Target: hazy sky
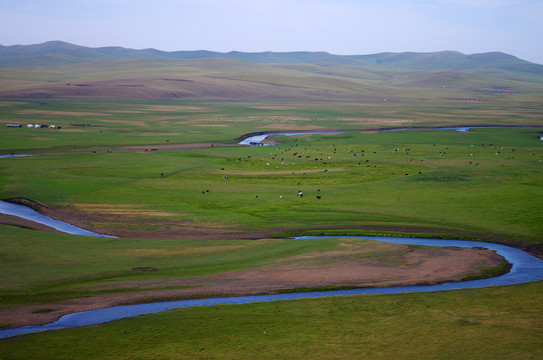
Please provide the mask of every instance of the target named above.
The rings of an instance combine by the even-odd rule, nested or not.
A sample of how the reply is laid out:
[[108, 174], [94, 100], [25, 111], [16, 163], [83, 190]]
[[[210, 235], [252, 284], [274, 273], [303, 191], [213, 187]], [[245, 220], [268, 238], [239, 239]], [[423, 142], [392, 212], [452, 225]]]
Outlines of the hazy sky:
[[120, 46], [138, 49], [153, 48], [168, 51], [201, 49], [225, 52], [233, 50], [250, 52], [271, 51], [325, 51], [336, 54], [371, 54], [388, 51], [395, 52], [409, 51], [422, 52], [453, 50], [468, 54], [492, 51], [502, 51], [526, 60], [543, 64], [543, 0], [537, 0], [1, 0], [0, 5], [0, 44], [7, 45], [40, 43], [51, 40], [60, 40], [91, 47]]

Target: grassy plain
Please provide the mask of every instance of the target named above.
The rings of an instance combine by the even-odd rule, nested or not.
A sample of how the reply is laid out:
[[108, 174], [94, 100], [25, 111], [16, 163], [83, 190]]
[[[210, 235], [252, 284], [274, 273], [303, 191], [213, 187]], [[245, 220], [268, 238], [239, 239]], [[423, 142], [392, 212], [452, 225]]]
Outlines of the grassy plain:
[[[362, 227], [366, 229], [399, 231], [467, 237], [516, 243], [540, 243], [542, 233], [540, 217], [542, 143], [538, 138], [542, 130], [503, 128], [473, 129], [468, 132], [423, 129], [398, 132], [368, 132], [363, 130], [400, 126], [493, 125], [537, 125], [541, 120], [533, 106], [505, 103], [498, 106], [473, 103], [470, 108], [424, 107], [416, 102], [409, 105], [348, 103], [312, 104], [304, 103], [276, 104], [224, 102], [175, 103], [92, 101], [74, 102], [56, 100], [43, 105], [32, 102], [10, 102], [4, 106], [4, 116], [12, 122], [11, 116], [22, 122], [54, 122], [63, 129], [2, 128], [2, 146], [5, 153], [70, 152], [74, 154], [2, 159], [1, 198], [20, 196], [33, 199], [78, 218], [90, 226], [101, 227], [114, 234], [152, 232], [171, 226], [241, 230], [276, 230]], [[336, 129], [350, 132], [338, 134], [306, 135], [295, 138], [275, 137], [276, 145], [258, 148], [234, 146], [236, 138], [250, 131]], [[195, 144], [205, 144], [199, 149], [165, 150], [158, 146]], [[140, 151], [122, 152], [124, 146], [144, 146]]]
[[[1, 225], [2, 259], [2, 310], [30, 303], [46, 304], [76, 296], [140, 291], [126, 283], [162, 277], [196, 276], [250, 268], [298, 254], [327, 251], [338, 246], [336, 239], [302, 243], [270, 238], [272, 234], [352, 232], [474, 238], [539, 249], [543, 236], [542, 208], [543, 186], [541, 129], [488, 128], [464, 132], [422, 129], [399, 132], [374, 132], [369, 129], [406, 126], [501, 125], [541, 125], [541, 104], [525, 101], [414, 100], [397, 101], [317, 102], [181, 101], [11, 100], [0, 103], [1, 123], [51, 123], [63, 129], [0, 128], [0, 151], [7, 153], [73, 153], [31, 157], [0, 159], [0, 198], [21, 197], [31, 198], [84, 224], [114, 234], [130, 236], [119, 239], [84, 238]], [[541, 282], [535, 284], [434, 294], [417, 294], [316, 300], [186, 310], [122, 321], [102, 326], [21, 337], [0, 341], [1, 358], [29, 358], [39, 346], [43, 358], [286, 358], [290, 357], [335, 358], [480, 358], [538, 358], [541, 354]], [[323, 130], [328, 129], [350, 131], [338, 134], [273, 137], [276, 144], [266, 147], [238, 147], [234, 139], [248, 132], [283, 130]], [[190, 235], [193, 229], [263, 233], [269, 235], [263, 240], [200, 240]], [[160, 145], [206, 144], [199, 149], [165, 150]], [[128, 146], [142, 146], [148, 150], [125, 151]], [[141, 268], [158, 268], [159, 272], [144, 272]]]
[[[1, 247], [7, 255], [0, 266], [4, 275], [2, 284], [3, 304], [44, 303], [81, 296], [147, 290], [145, 281], [138, 284], [138, 280], [162, 279], [164, 283], [176, 278], [202, 276], [235, 270], [251, 268], [271, 263], [276, 260], [314, 252], [322, 252], [337, 248], [341, 242], [335, 239], [316, 241], [303, 240], [293, 241], [286, 239], [239, 240], [220, 240], [210, 241], [190, 240], [178, 241], [166, 240], [118, 239], [79, 237], [54, 233], [45, 233], [24, 229], [2, 226]], [[379, 248], [368, 243], [364, 251], [359, 252], [360, 256], [374, 257], [387, 255], [392, 257], [403, 251], [403, 247]], [[158, 287], [155, 283], [154, 290], [168, 289], [168, 284]], [[13, 242], [14, 237], [20, 240]]]
[[[47, 308], [59, 315], [65, 311], [62, 306], [55, 306], [56, 302], [77, 298], [103, 295], [196, 288], [191, 292], [161, 293], [155, 296], [146, 295], [148, 299], [218, 296], [230, 293], [236, 295], [281, 291], [303, 286], [302, 275], [285, 277], [273, 284], [267, 280], [260, 280], [271, 287], [249, 285], [244, 291], [234, 290], [234, 280], [242, 275], [231, 275], [221, 281], [232, 284], [230, 289], [205, 286], [211, 284], [211, 279], [203, 277], [241, 270], [275, 271], [309, 269], [316, 271], [321, 267], [348, 264], [354, 273], [358, 262], [371, 259], [378, 260], [383, 268], [388, 265], [393, 272], [421, 265], [423, 257], [450, 256], [448, 249], [398, 245], [363, 239], [329, 238], [308, 240], [274, 239], [244, 240], [167, 240], [121, 239], [76, 237], [64, 234], [42, 232], [1, 225], [0, 245], [4, 254], [0, 269], [3, 275], [1, 310], [9, 310], [25, 304], [33, 304], [32, 312]], [[305, 276], [305, 287], [354, 286], [356, 282], [370, 286], [376, 286], [391, 280], [381, 278], [377, 275], [359, 279], [339, 277], [326, 283]], [[501, 270], [498, 258], [496, 264], [476, 263], [469, 272], [459, 270], [464, 277], [491, 276]], [[456, 276], [446, 275], [434, 281], [456, 280]], [[145, 302], [145, 295], [138, 299], [125, 299], [125, 302]], [[403, 270], [403, 279], [411, 277], [407, 269]], [[410, 280], [414, 285], [431, 279], [418, 280]], [[9, 322], [3, 322], [2, 327], [9, 327]], [[463, 269], [458, 261], [455, 268]], [[456, 255], [461, 257], [461, 252], [456, 249]], [[328, 268], [329, 274], [335, 270]]]
[[518, 100], [500, 101], [488, 95], [488, 101], [448, 100], [433, 99], [429, 100], [414, 99], [391, 101], [369, 100], [341, 102], [294, 102], [202, 101], [157, 101], [125, 100], [121, 101], [105, 100], [9, 100], [0, 102], [0, 124], [18, 123], [24, 126], [28, 124], [40, 124], [62, 126], [61, 130], [0, 128], [0, 152], [5, 154], [11, 152], [21, 153], [50, 151], [105, 150], [121, 146], [208, 143], [235, 144], [235, 139], [244, 134], [257, 131], [322, 130], [330, 129], [353, 130], [414, 126], [495, 125], [541, 125], [542, 106], [538, 103]]
[[543, 357], [543, 309], [540, 296], [543, 282], [494, 288], [428, 293], [348, 297], [183, 309], [129, 319], [98, 326], [63, 330], [3, 340], [0, 344], [0, 353], [3, 359], [35, 359], [37, 353], [41, 359], [264, 359], [291, 358], [332, 359], [535, 359]]

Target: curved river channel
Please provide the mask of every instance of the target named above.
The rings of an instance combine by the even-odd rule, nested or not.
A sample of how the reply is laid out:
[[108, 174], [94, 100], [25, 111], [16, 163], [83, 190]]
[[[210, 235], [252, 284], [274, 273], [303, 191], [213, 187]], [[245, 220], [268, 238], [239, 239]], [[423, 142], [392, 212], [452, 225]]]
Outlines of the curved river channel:
[[[528, 282], [543, 280], [543, 261], [518, 249], [503, 245], [483, 242], [455, 240], [361, 236], [353, 238], [369, 239], [399, 244], [432, 246], [481, 247], [495, 251], [513, 265], [510, 272], [499, 277], [461, 282], [455, 282], [424, 286], [413, 286], [378, 288], [365, 288], [346, 290], [265, 295], [187, 300], [120, 306], [80, 312], [63, 316], [54, 322], [43, 325], [37, 325], [25, 326], [17, 328], [0, 330], [0, 339], [23, 334], [74, 327], [94, 325], [131, 317], [161, 312], [173, 309], [202, 306], [240, 304], [337, 296], [369, 294], [384, 294], [437, 291], [518, 284]], [[298, 239], [317, 239], [326, 237], [299, 237], [291, 239], [294, 241]]]
[[[352, 131], [347, 130], [345, 131], [330, 131], [298, 132], [279, 132], [259, 133], [245, 138], [237, 144], [244, 145], [259, 145], [266, 146], [271, 145], [262, 143], [268, 136], [290, 136], [307, 135], [330, 134], [338, 134]], [[405, 127], [393, 128], [373, 129], [373, 130], [381, 132], [391, 132], [413, 130], [454, 130], [462, 132], [466, 132], [471, 129], [498, 128], [531, 128], [534, 126], [514, 126], [516, 125], [486, 126], [483, 125], [479, 126], [475, 125], [475, 126], [431, 127]], [[539, 140], [543, 140], [542, 136]], [[367, 131], [372, 129], [365, 129]]]
[[[411, 286], [380, 288], [364, 288], [348, 290], [327, 291], [281, 294], [186, 300], [119, 306], [75, 313], [62, 316], [56, 321], [43, 325], [34, 325], [0, 330], [0, 339], [30, 333], [67, 328], [94, 325], [131, 317], [161, 312], [174, 309], [202, 306], [240, 304], [337, 296], [369, 294], [387, 294], [438, 291], [518, 284], [535, 281], [543, 280], [543, 261], [518, 249], [499, 244], [472, 241], [416, 238], [383, 237], [361, 236], [347, 236], [352, 238], [369, 239], [399, 244], [412, 245], [459, 247], [467, 248], [476, 247], [486, 248], [494, 251], [505, 258], [512, 266], [510, 272], [499, 277], [460, 282], [455, 282], [424, 286]], [[0, 201], [0, 213], [12, 215], [39, 222], [63, 232], [80, 235], [112, 237], [111, 236], [93, 233], [66, 223], [60, 222], [38, 213], [27, 207]], [[259, 143], [270, 135], [300, 135], [306, 133], [283, 133], [279, 134], [262, 134], [245, 139], [239, 144], [248, 145], [252, 142]], [[329, 238], [331, 237], [298, 237], [291, 240]], [[468, 131], [468, 126], [459, 128], [446, 128], [461, 131]], [[394, 129], [388, 131], [396, 131], [404, 129]]]

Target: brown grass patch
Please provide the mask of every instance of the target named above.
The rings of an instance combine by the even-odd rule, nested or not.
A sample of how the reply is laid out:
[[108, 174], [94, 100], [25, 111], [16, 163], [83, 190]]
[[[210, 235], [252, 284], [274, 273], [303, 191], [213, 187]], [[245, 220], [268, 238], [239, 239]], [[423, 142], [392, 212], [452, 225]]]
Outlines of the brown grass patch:
[[292, 130], [298, 130], [302, 131], [307, 130], [325, 130], [326, 128], [321, 126], [311, 125], [302, 125], [302, 126], [294, 124], [269, 124], [271, 125], [267, 125], [263, 126], [263, 128], [270, 129], [287, 130], [291, 129]]
[[200, 127], [228, 127], [231, 125], [227, 124], [189, 124], [189, 126]]
[[179, 116], [169, 115], [157, 115], [153, 114], [149, 116], [143, 116], [139, 118], [146, 121], [155, 121], [153, 122], [161, 121], [165, 121], [178, 120], [179, 118]]
[[112, 110], [108, 111], [109, 113], [128, 114], [147, 114], [148, 112], [147, 110], [141, 109], [135, 109], [133, 110]]
[[[181, 135], [181, 133], [160, 132], [150, 132], [144, 131], [146, 132], [138, 133], [134, 133], [130, 135], [135, 136], [145, 136], [143, 137], [151, 136], [155, 136], [160, 137], [164, 136], [165, 137], [170, 136], [174, 136]], [[155, 147], [151, 145], [147, 147]]]
[[232, 121], [231, 119], [219, 116], [207, 116], [203, 117], [192, 117], [184, 119], [181, 121], [176, 123], [179, 124], [199, 124], [202, 122], [217, 122], [228, 121]]
[[109, 214], [113, 215], [131, 217], [144, 217], [148, 216], [153, 217], [175, 217], [179, 215], [177, 214], [168, 212], [153, 210], [146, 209], [142, 209], [140, 205], [122, 204], [92, 204], [78, 203], [77, 206], [78, 210], [91, 213]]
[[[46, 83], [42, 81], [27, 80], [21, 79], [13, 79], [2, 77], [0, 83], [0, 91], [7, 91], [18, 90], [31, 89], [36, 87], [45, 85]], [[3, 72], [9, 69], [1, 69], [0, 74]], [[12, 104], [16, 104], [14, 101]]]
[[[1, 101], [0, 103], [0, 107], [7, 106], [15, 105], [19, 105], [23, 104], [21, 102], [9, 101]], [[2, 82], [4, 81], [3, 79]]]
[[386, 124], [397, 125], [401, 125], [411, 123], [413, 122], [413, 120], [401, 119], [394, 119], [372, 118], [340, 118], [339, 120], [348, 122], [350, 124], [356, 125], [360, 123], [375, 124], [380, 124], [378, 125]]
[[396, 253], [405, 249], [405, 245], [398, 245], [372, 240], [365, 240], [349, 238], [341, 239], [337, 248], [332, 250], [310, 252], [299, 255], [281, 259], [272, 264], [271, 267], [290, 268], [302, 268], [319, 266], [324, 263], [332, 263], [336, 264], [345, 263], [349, 263], [353, 261], [353, 257], [383, 257], [396, 255]]
[[[282, 288], [313, 287], [332, 285], [342, 286], [346, 285], [361, 286], [394, 286], [402, 284], [415, 284], [421, 282], [433, 283], [462, 277], [469, 273], [476, 272], [483, 268], [496, 266], [502, 261], [501, 257], [490, 251], [478, 249], [451, 249], [447, 248], [429, 249], [413, 249], [403, 245], [387, 244], [373, 244], [369, 242], [361, 242], [361, 247], [351, 242], [347, 248], [314, 253], [282, 259], [272, 264], [249, 270], [235, 271], [205, 277], [204, 283], [215, 280], [221, 280], [222, 284], [217, 286], [232, 288], [250, 286], [258, 287], [264, 284], [270, 287]], [[370, 246], [365, 250], [364, 245]]]
[[146, 127], [150, 127], [150, 125], [143, 121], [129, 120], [130, 121], [125, 120], [121, 120], [115, 119], [117, 120], [104, 119], [100, 119], [100, 122], [103, 123], [107, 123], [124, 124], [133, 126]]
[[232, 244], [226, 245], [206, 246], [185, 248], [169, 249], [158, 249], [154, 248], [148, 249], [138, 249], [118, 250], [117, 253], [134, 257], [145, 257], [149, 256], [156, 257], [185, 256], [192, 256], [215, 253], [243, 250], [252, 247], [261, 246], [263, 242], [268, 242], [272, 240], [257, 240], [255, 241], [249, 242], [242, 244]]
[[240, 117], [235, 120], [240, 122], [255, 122], [253, 121], [262, 122], [267, 122], [273, 125], [281, 124], [281, 125], [285, 123], [288, 124], [306, 122], [312, 122], [316, 120], [308, 118], [303, 117], [289, 116], [276, 116], [270, 115], [272, 116], [250, 116]]
[[146, 111], [151, 111], [172, 112], [196, 112], [205, 110], [205, 108], [201, 107], [193, 106], [189, 106], [169, 105], [152, 105], [145, 108], [140, 109]]
[[273, 105], [270, 105], [266, 106], [252, 106], [251, 108], [257, 109], [274, 110], [288, 110], [297, 109], [297, 107], [287, 106]]
[[55, 111], [49, 110], [41, 110], [28, 109], [24, 110], [17, 111], [17, 114], [24, 115], [41, 115], [48, 116], [46, 115], [63, 116], [112, 116], [109, 114], [104, 113], [82, 112]]
[[54, 139], [43, 137], [32, 137], [32, 140], [43, 141], [49, 141]]

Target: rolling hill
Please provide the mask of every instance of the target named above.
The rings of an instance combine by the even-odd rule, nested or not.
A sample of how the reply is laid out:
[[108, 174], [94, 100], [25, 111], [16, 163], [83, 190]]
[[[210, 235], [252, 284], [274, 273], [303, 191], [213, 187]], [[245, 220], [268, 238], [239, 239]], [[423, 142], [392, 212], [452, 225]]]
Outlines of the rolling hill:
[[166, 52], [153, 49], [136, 50], [119, 47], [90, 48], [58, 41], [52, 41], [41, 44], [31, 45], [0, 46], [0, 98], [102, 98], [125, 99], [222, 99], [299, 100], [308, 101], [398, 98], [439, 98], [450, 99], [495, 96], [480, 91], [486, 88], [495, 88], [515, 91], [517, 99], [532, 100], [540, 97], [543, 92], [543, 65], [534, 64], [499, 52], [467, 55], [452, 51], [425, 53], [388, 53], [344, 56], [320, 52], [264, 52], [260, 53], [195, 51]]

